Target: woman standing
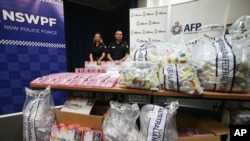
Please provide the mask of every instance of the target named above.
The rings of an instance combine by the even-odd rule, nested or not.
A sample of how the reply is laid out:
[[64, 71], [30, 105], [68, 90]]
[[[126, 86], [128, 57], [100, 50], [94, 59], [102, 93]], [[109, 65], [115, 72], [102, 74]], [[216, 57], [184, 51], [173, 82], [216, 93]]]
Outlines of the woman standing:
[[105, 56], [106, 46], [103, 42], [102, 37], [100, 33], [95, 33], [94, 37], [93, 38], [93, 43], [90, 50], [89, 58], [91, 62], [96, 61], [100, 63], [100, 61], [102, 61], [103, 60]]

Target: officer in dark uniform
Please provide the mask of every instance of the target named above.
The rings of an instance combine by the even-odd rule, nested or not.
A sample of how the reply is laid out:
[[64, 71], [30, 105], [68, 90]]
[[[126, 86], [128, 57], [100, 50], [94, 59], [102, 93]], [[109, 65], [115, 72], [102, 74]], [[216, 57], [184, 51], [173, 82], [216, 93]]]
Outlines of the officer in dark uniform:
[[102, 37], [100, 33], [96, 33], [93, 38], [93, 43], [90, 50], [89, 58], [91, 62], [96, 61], [100, 62], [101, 61], [104, 59], [106, 50], [106, 46], [103, 42]]
[[109, 61], [116, 61], [116, 63], [120, 64], [122, 62], [126, 60], [129, 54], [129, 48], [126, 42], [122, 41], [123, 35], [122, 36], [122, 32], [121, 30], [117, 30], [115, 33], [115, 42], [111, 42], [107, 49], [107, 57]]

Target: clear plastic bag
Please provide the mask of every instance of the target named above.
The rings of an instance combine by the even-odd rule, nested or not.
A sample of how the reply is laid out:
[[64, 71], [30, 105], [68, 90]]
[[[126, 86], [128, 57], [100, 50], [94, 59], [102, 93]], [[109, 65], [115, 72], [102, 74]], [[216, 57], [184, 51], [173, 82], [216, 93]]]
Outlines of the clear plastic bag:
[[190, 56], [190, 51], [185, 42], [184, 41], [183, 36], [173, 36], [166, 42], [159, 42], [145, 43], [141, 43], [135, 44], [135, 50], [132, 51], [129, 56], [128, 61], [147, 61], [158, 64], [167, 62], [168, 63], [186, 63], [188, 60]]
[[229, 34], [231, 35], [236, 34], [240, 34], [246, 31], [249, 31], [250, 29], [250, 15], [245, 15], [241, 17], [234, 22], [229, 28]]
[[169, 39], [168, 42], [165, 43], [165, 45], [162, 45], [166, 48], [158, 48], [159, 52], [163, 52], [164, 54], [161, 59], [161, 64], [180, 64], [189, 62], [189, 61], [191, 54], [189, 46], [187, 46], [184, 40], [184, 37], [180, 35], [176, 36], [174, 36]]
[[246, 32], [241, 36], [240, 40], [239, 38], [232, 37], [228, 39], [231, 45], [232, 45], [232, 49], [235, 55], [236, 63], [236, 67], [235, 67], [233, 87], [232, 91], [237, 91], [250, 92], [250, 47], [250, 32]]
[[134, 51], [131, 52], [129, 57], [128, 57], [127, 61], [148, 61], [154, 63], [159, 64], [160, 60], [159, 56], [156, 55], [151, 52], [152, 50], [156, 50], [156, 46], [154, 44], [146, 43], [140, 43], [135, 45], [136, 46]]
[[166, 90], [178, 91], [190, 94], [196, 95], [203, 94], [203, 89], [200, 85], [200, 82], [198, 78], [196, 68], [193, 66], [189, 64], [169, 64], [162, 67], [160, 72], [159, 75], [160, 79], [160, 83], [163, 84]]
[[[250, 44], [249, 39], [247, 33], [243, 33], [246, 35], [240, 36], [225, 35], [213, 41], [209, 40], [201, 40], [194, 46], [193, 51], [192, 62], [197, 66], [198, 70], [198, 74], [201, 84], [201, 86], [205, 88], [205, 90], [219, 91], [226, 92], [250, 92], [250, 60], [249, 62], [250, 57], [249, 44]], [[235, 38], [239, 36], [241, 38]]]
[[158, 67], [156, 64], [145, 61], [125, 61], [121, 66], [120, 80], [119, 83], [120, 85], [124, 85], [127, 87], [134, 88], [147, 89], [154, 88], [158, 88], [159, 86], [159, 81], [157, 75]]
[[26, 141], [48, 141], [50, 140], [51, 128], [54, 123], [55, 123], [54, 102], [51, 94], [50, 93], [50, 87], [48, 87], [44, 90], [32, 90], [28, 88], [25, 88], [26, 93], [26, 97], [23, 108], [23, 140]]
[[139, 116], [140, 112], [140, 110], [137, 104], [131, 104], [133, 105], [120, 103], [113, 101], [111, 101], [110, 104], [110, 108], [106, 117], [103, 123], [103, 129], [104, 141], [137, 141], [138, 131], [139, 133], [138, 128], [136, 124], [136, 121]]
[[140, 132], [138, 136], [138, 141], [146, 141], [150, 140], [155, 141], [178, 141], [178, 137], [176, 125], [175, 116], [179, 105], [178, 101], [173, 101], [166, 107], [165, 108], [160, 106], [149, 104], [143, 106], [141, 110], [140, 121]]

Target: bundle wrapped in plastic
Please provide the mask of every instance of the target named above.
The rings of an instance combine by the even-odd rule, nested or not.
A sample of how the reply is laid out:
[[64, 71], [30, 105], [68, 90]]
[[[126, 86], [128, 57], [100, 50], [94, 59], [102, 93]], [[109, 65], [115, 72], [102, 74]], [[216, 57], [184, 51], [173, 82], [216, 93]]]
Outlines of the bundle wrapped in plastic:
[[133, 105], [120, 103], [113, 101], [111, 101], [110, 104], [110, 108], [106, 117], [103, 123], [103, 129], [104, 141], [135, 141], [137, 140], [138, 132], [139, 132], [138, 128], [136, 124], [136, 121], [139, 116], [140, 112], [139, 106], [136, 104], [131, 104]]
[[194, 48], [193, 54], [196, 54], [196, 56], [192, 56], [192, 60], [194, 64], [198, 67], [198, 74], [201, 84], [201, 86], [205, 88], [205, 90], [219, 91], [228, 92], [237, 91], [246, 92], [250, 92], [250, 75], [249, 77], [250, 69], [250, 65], [249, 58], [250, 54], [249, 47], [249, 38], [245, 38], [244, 36], [240, 38], [234, 38], [240, 36], [230, 35], [225, 35], [219, 38], [212, 42], [207, 40], [199, 41]]
[[143, 106], [141, 110], [140, 121], [140, 132], [138, 136], [138, 141], [178, 141], [178, 136], [176, 126], [175, 117], [177, 110], [179, 106], [178, 101], [174, 101], [170, 103], [170, 105], [165, 108], [160, 106], [150, 104]]
[[198, 72], [202, 86], [204, 86], [206, 90], [222, 91], [226, 91], [228, 92], [232, 91], [234, 78], [234, 74], [236, 65], [236, 59], [234, 54], [232, 50], [232, 46], [228, 43], [226, 36], [222, 36], [221, 38], [217, 39], [212, 43], [207, 43], [213, 46], [209, 46], [207, 50], [209, 50], [206, 54], [210, 54], [206, 57], [210, 59], [205, 59], [203, 55], [203, 61], [201, 69]]
[[23, 140], [26, 141], [48, 141], [50, 140], [51, 128], [55, 121], [54, 104], [52, 95], [50, 93], [50, 87], [48, 87], [44, 90], [33, 90], [26, 88], [25, 89], [26, 93], [26, 97], [23, 108]]
[[146, 43], [140, 43], [135, 45], [136, 46], [134, 51], [131, 52], [129, 57], [128, 57], [127, 61], [147, 61], [158, 64], [160, 60], [159, 56], [155, 55], [156, 54], [151, 53], [151, 49], [156, 49], [156, 46], [154, 44]]
[[150, 62], [144, 61], [125, 61], [121, 66], [120, 80], [119, 83], [122, 87], [124, 85], [127, 87], [134, 88], [147, 89], [154, 88], [158, 88], [159, 86], [159, 81], [157, 75], [158, 70], [158, 66], [155, 64]]
[[[219, 80], [217, 79], [216, 72], [219, 68], [219, 72], [222, 72], [222, 67], [217, 68], [217, 59], [222, 63], [218, 63], [221, 64], [221, 66], [223, 61], [222, 57], [222, 53], [218, 53], [221, 54], [217, 56], [217, 51], [219, 48], [214, 47], [214, 43], [212, 41], [205, 38], [201, 38], [198, 43], [194, 46], [193, 47], [192, 53], [196, 55], [193, 55], [192, 58], [192, 62], [198, 69], [198, 74], [200, 82], [201, 82], [201, 86], [205, 88], [205, 90], [214, 90], [215, 88], [215, 83], [218, 83]], [[223, 52], [227, 51], [227, 54], [231, 56], [232, 54], [232, 52], [229, 54], [227, 50], [223, 49], [224, 50]], [[221, 44], [222, 43], [217, 43], [217, 45]], [[219, 57], [220, 59], [217, 58]]]
[[189, 64], [168, 64], [164, 66], [160, 69], [159, 77], [160, 79], [160, 84], [163, 84], [166, 90], [177, 91], [195, 95], [203, 94], [203, 89], [200, 85], [200, 82], [198, 78], [196, 68], [193, 66]]

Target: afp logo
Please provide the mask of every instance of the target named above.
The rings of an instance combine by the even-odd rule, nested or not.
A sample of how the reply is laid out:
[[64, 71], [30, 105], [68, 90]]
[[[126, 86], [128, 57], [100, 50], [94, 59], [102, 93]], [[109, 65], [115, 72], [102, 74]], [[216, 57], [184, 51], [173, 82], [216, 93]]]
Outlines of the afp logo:
[[202, 25], [201, 23], [192, 23], [190, 24], [186, 24], [184, 29], [184, 33], [196, 33], [198, 30]]
[[174, 25], [172, 26], [171, 30], [172, 34], [176, 35], [179, 34], [183, 31], [184, 34], [188, 34], [197, 33], [198, 29], [203, 25], [200, 23], [194, 23], [186, 24], [183, 30], [183, 27], [180, 23], [179, 21], [176, 21]]

